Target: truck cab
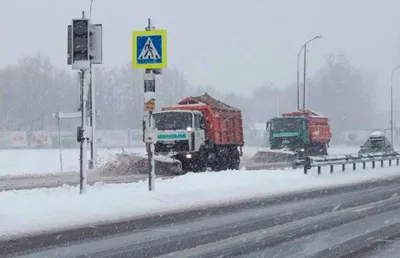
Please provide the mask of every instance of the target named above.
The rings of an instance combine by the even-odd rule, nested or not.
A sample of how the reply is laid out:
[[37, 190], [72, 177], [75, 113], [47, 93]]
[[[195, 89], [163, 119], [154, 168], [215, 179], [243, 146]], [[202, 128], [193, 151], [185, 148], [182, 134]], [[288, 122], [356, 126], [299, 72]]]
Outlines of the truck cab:
[[167, 111], [162, 111], [153, 113], [150, 128], [156, 131], [157, 139], [155, 146], [155, 153], [160, 154], [173, 156], [179, 154], [188, 159], [192, 158], [193, 152], [199, 151], [200, 147], [205, 141], [205, 136], [203, 116], [200, 111], [190, 110], [169, 110]]
[[308, 141], [307, 118], [300, 116], [295, 116], [291, 117], [285, 117], [273, 118], [267, 122], [266, 130], [269, 131], [270, 143], [271, 149], [282, 149], [297, 150], [302, 148]]

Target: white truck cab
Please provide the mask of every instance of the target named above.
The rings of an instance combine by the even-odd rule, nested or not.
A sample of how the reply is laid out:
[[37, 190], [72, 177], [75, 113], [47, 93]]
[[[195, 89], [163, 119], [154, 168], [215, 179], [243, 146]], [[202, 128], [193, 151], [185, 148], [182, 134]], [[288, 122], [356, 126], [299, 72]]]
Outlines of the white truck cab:
[[186, 158], [191, 158], [194, 152], [198, 152], [201, 146], [205, 141], [205, 135], [203, 117], [202, 113], [199, 111], [183, 110], [170, 110], [166, 111], [162, 111], [153, 113], [152, 116], [150, 128], [154, 131], [157, 137], [157, 141], [155, 145], [155, 153], [167, 155], [170, 154], [176, 154], [180, 153], [185, 155]]

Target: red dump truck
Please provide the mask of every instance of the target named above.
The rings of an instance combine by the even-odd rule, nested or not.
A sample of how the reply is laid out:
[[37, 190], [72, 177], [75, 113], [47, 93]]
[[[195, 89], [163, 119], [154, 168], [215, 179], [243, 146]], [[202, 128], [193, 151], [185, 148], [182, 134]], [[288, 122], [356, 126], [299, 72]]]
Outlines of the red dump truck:
[[282, 114], [282, 117], [276, 117], [267, 122], [267, 130], [269, 127], [271, 149], [280, 149], [287, 148], [293, 151], [307, 151], [306, 155], [327, 155], [327, 148], [331, 139], [331, 135], [329, 119], [311, 110], [297, 110], [292, 112]]
[[162, 107], [160, 112], [153, 113], [151, 127], [156, 131], [157, 141], [155, 144], [155, 155], [166, 155], [180, 161], [184, 172], [191, 171], [195, 172], [204, 171], [209, 167], [214, 171], [233, 169], [238, 169], [242, 152], [242, 148], [244, 144], [242, 118], [241, 111], [213, 98], [207, 94], [196, 97], [189, 97], [185, 98], [177, 104], [172, 106]]

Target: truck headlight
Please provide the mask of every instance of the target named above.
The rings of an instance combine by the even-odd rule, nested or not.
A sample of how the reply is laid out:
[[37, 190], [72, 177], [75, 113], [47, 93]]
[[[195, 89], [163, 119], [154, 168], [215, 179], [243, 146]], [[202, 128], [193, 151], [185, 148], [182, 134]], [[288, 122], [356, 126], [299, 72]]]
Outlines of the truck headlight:
[[187, 132], [191, 132], [192, 130], [192, 128], [191, 127], [187, 127], [186, 131], [187, 129]]
[[192, 155], [190, 154], [186, 154], [186, 156], [184, 156], [188, 159], [191, 159], [192, 157]]

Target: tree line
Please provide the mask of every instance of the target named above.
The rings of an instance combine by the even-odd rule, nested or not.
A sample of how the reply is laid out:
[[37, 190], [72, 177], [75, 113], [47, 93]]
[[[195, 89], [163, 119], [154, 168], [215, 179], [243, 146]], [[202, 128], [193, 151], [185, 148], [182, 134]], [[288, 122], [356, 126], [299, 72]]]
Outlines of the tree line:
[[[17, 130], [54, 130], [57, 126], [52, 114], [56, 112], [73, 112], [78, 110], [79, 93], [77, 72], [69, 69], [59, 69], [52, 64], [50, 58], [37, 53], [36, 55], [23, 57], [14, 65], [10, 65], [0, 70], [0, 130], [6, 131]], [[337, 133], [347, 130], [357, 130], [371, 127], [374, 110], [374, 99], [375, 83], [374, 76], [351, 65], [344, 55], [331, 53], [326, 56], [325, 64], [307, 81], [308, 107], [329, 117], [331, 121], [333, 132]], [[187, 96], [201, 95], [205, 92], [218, 99], [243, 110], [243, 117], [246, 125], [254, 122], [265, 122], [276, 114], [277, 99], [279, 104], [279, 113], [295, 110], [296, 106], [296, 84], [285, 85], [272, 85], [266, 77], [264, 85], [243, 85], [248, 88], [253, 87], [254, 90], [245, 96], [232, 92], [221, 92], [217, 90], [218, 84], [210, 87], [193, 86], [178, 69], [163, 69], [163, 75], [157, 76], [156, 87], [157, 107], [173, 104]], [[143, 71], [132, 70], [130, 64], [121, 67], [108, 69], [100, 67], [94, 68], [94, 73], [96, 92], [96, 107], [100, 112], [98, 123], [98, 129], [140, 129], [143, 115]], [[74, 129], [79, 123], [75, 121], [63, 121], [63, 129]]]

